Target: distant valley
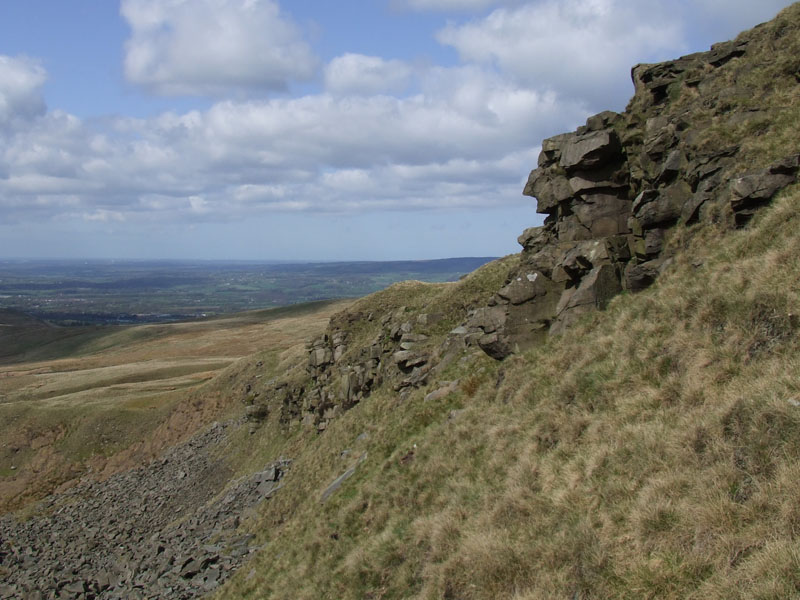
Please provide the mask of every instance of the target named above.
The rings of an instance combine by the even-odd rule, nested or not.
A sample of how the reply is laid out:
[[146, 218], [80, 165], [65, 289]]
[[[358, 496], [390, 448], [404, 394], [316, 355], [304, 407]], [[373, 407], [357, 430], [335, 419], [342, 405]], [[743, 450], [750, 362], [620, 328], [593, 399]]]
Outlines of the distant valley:
[[321, 300], [361, 297], [403, 280], [434, 282], [453, 281], [494, 259], [490, 256], [419, 261], [283, 263], [208, 261], [74, 261], [34, 260], [0, 261], [0, 309], [12, 309], [61, 325], [135, 324], [178, 321]]

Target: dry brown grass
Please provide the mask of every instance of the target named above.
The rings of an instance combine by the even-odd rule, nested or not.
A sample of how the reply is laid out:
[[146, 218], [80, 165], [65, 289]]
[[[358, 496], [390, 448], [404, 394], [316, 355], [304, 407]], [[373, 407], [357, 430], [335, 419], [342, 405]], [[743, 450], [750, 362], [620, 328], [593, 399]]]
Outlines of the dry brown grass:
[[[425, 389], [402, 402], [388, 392], [380, 392], [339, 419], [324, 435], [309, 437], [300, 428], [284, 439], [269, 424], [259, 439], [261, 458], [282, 453], [297, 459], [284, 489], [251, 525], [266, 546], [252, 564], [253, 576], [236, 577], [218, 597], [279, 598], [618, 598], [787, 598], [800, 596], [800, 511], [797, 500], [800, 489], [800, 346], [795, 315], [800, 309], [800, 191], [786, 192], [746, 230], [721, 236], [719, 230], [695, 231], [672, 270], [649, 292], [616, 298], [607, 312], [590, 317], [569, 335], [499, 365], [484, 357], [470, 356], [466, 365], [455, 363], [442, 379], [472, 376], [469, 387], [435, 403], [424, 402]], [[320, 492], [350, 464], [339, 455], [347, 448], [351, 457], [368, 451], [368, 459], [327, 503], [319, 503]]]
[[[203, 321], [113, 329], [101, 337], [92, 331], [75, 355], [46, 361], [14, 363], [0, 368], [0, 510], [11, 508], [50, 492], [57, 486], [84, 473], [87, 467], [104, 476], [147, 459], [238, 405], [236, 395], [229, 390], [231, 377], [244, 380], [280, 367], [282, 354], [300, 355], [306, 339], [323, 330], [332, 314], [346, 306], [346, 302], [241, 314]], [[253, 357], [250, 361], [241, 362], [242, 357]], [[221, 375], [225, 382], [213, 381]]]
[[[440, 377], [463, 382], [460, 391], [434, 403], [424, 401], [425, 389], [402, 401], [389, 391], [375, 393], [317, 437], [298, 429], [284, 438], [269, 424], [259, 438], [260, 460], [283, 453], [297, 459], [283, 491], [250, 526], [265, 544], [247, 576], [236, 576], [217, 598], [443, 598], [447, 599], [644, 598], [800, 598], [800, 483], [800, 344], [798, 340], [800, 293], [800, 190], [789, 190], [745, 230], [731, 234], [710, 224], [678, 232], [669, 241], [678, 251], [675, 264], [654, 288], [636, 296], [618, 296], [605, 313], [592, 315], [565, 336], [501, 364], [467, 353]], [[735, 59], [717, 71], [717, 84], [739, 90], [713, 106], [698, 108], [690, 94], [676, 97], [670, 108], [699, 128], [693, 144], [711, 149], [740, 144], [738, 171], [760, 168], [797, 151], [798, 89], [797, 78], [799, 3], [756, 32], [748, 67]], [[442, 291], [402, 286], [358, 305], [436, 311], [440, 302], [456, 315], [463, 289], [456, 283]], [[368, 453], [369, 458], [326, 504], [318, 503], [320, 493], [345, 467], [339, 454], [345, 449]], [[729, 118], [750, 108], [760, 111], [752, 119]]]

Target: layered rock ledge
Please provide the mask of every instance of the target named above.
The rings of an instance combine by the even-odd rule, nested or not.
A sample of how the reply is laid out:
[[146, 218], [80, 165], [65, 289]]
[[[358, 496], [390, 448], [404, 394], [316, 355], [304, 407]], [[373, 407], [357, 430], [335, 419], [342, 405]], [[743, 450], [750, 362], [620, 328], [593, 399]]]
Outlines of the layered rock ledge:
[[[747, 93], [746, 89], [726, 87], [733, 69], [745, 71], [755, 68], [747, 59], [753, 31], [735, 41], [716, 45], [711, 50], [657, 65], [638, 65], [631, 70], [636, 92], [625, 113], [604, 112], [589, 118], [585, 125], [572, 132], [544, 140], [536, 169], [531, 172], [523, 194], [537, 198], [537, 212], [546, 215], [543, 226], [527, 229], [518, 239], [523, 248], [520, 264], [488, 306], [476, 312], [466, 326], [480, 332], [476, 342], [489, 356], [499, 359], [537, 343], [543, 336], [562, 333], [586, 312], [603, 309], [613, 297], [623, 291], [637, 292], [651, 285], [669, 265], [674, 251], [668, 243], [676, 229], [710, 221], [733, 228], [742, 226], [781, 190], [797, 180], [800, 154], [792, 154], [763, 169], [742, 173], [739, 144], [727, 144], [719, 123], [731, 126], [761, 117], [760, 112], [725, 101], [726, 95]], [[691, 99], [675, 106], [670, 99], [678, 97]]]

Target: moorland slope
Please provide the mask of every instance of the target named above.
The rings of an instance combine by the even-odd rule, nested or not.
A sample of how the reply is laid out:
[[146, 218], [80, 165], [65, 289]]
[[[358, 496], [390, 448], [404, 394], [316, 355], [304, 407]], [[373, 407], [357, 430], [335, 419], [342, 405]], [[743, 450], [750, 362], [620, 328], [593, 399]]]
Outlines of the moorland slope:
[[[797, 184], [800, 107], [800, 3], [771, 21], [709, 51], [661, 64], [634, 67], [635, 94], [624, 114], [600, 113], [575, 132], [547, 140], [527, 188], [548, 216], [543, 227], [522, 234], [523, 253], [484, 266], [455, 284], [402, 283], [360, 300], [332, 317], [326, 332], [267, 368], [253, 358], [213, 380], [239, 407], [225, 423], [198, 434], [193, 449], [215, 459], [214, 499], [170, 483], [185, 499], [178, 520], [156, 529], [126, 517], [120, 530], [110, 514], [94, 534], [63, 523], [99, 516], [96, 498], [112, 497], [117, 488], [92, 487], [83, 495], [55, 498], [0, 522], [0, 564], [7, 582], [2, 590], [19, 598], [31, 587], [97, 597], [192, 597], [216, 589], [216, 598], [514, 598], [788, 598], [800, 596], [800, 383], [796, 375], [800, 361], [800, 189]], [[58, 523], [59, 544], [107, 548], [59, 570], [53, 551], [33, 543], [36, 532]], [[173, 529], [190, 539], [216, 530], [223, 544], [185, 545]], [[142, 493], [135, 510], [159, 510], [167, 500]], [[142, 468], [162, 472], [182, 453], [178, 450]], [[94, 540], [121, 537], [119, 569], [114, 567], [114, 547]], [[242, 569], [229, 568], [234, 550], [250, 557]], [[261, 500], [235, 504], [261, 488]], [[181, 468], [173, 477], [203, 482]], [[246, 539], [231, 538], [230, 523]]]
[[229, 411], [236, 386], [230, 382], [240, 377], [243, 356], [258, 364], [262, 374], [277, 366], [283, 353], [295, 354], [302, 349], [304, 339], [324, 328], [331, 315], [345, 306], [347, 302], [320, 302], [195, 321], [133, 327], [85, 326], [59, 327], [14, 311], [0, 311], [0, 346], [4, 351], [0, 366], [0, 512], [22, 506], [86, 475], [103, 478], [147, 460]]

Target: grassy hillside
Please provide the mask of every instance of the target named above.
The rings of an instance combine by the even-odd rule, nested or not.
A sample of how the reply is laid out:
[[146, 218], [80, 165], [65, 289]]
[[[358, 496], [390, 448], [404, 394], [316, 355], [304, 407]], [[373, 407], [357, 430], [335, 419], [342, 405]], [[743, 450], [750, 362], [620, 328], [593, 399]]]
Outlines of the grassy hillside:
[[[788, 598], [800, 595], [800, 552], [799, 531], [800, 385], [795, 375], [800, 357], [797, 329], [800, 306], [800, 191], [796, 186], [761, 214], [749, 229], [731, 234], [710, 229], [695, 236], [667, 275], [644, 294], [619, 296], [606, 312], [591, 317], [566, 336], [501, 364], [469, 351], [440, 378], [461, 381], [457, 391], [437, 400], [424, 399], [441, 381], [402, 399], [387, 389], [356, 406], [320, 436], [298, 429], [283, 435], [275, 422], [267, 425], [255, 445], [242, 441], [241, 466], [280, 454], [296, 459], [285, 488], [249, 526], [265, 545], [250, 569], [246, 568], [217, 597], [276, 598], [612, 598]], [[331, 481], [356, 464], [355, 473], [324, 503], [321, 498]], [[431, 293], [428, 307], [444, 299]]]
[[106, 333], [103, 328], [91, 327], [57, 327], [14, 310], [0, 310], [0, 365], [31, 360], [45, 360], [75, 353], [80, 346], [96, 337], [102, 337]]
[[0, 366], [0, 510], [21, 505], [82, 474], [88, 468], [105, 475], [143, 461], [229, 411], [242, 407], [230, 383], [258, 363], [260, 373], [275, 366], [283, 352], [297, 353], [308, 337], [316, 334], [345, 303], [319, 302], [190, 322], [130, 327], [56, 327], [18, 313], [2, 312], [0, 334], [5, 353], [12, 357]]
[[[800, 240], [800, 183], [786, 187], [741, 228], [724, 214], [730, 199], [709, 200], [697, 222], [679, 218], [664, 231], [665, 265], [652, 286], [642, 292], [617, 294], [604, 311], [583, 313], [570, 328], [500, 362], [478, 350], [465, 323], [519, 273], [520, 256], [510, 256], [484, 266], [456, 283], [403, 282], [347, 305], [240, 316], [232, 319], [121, 330], [110, 336], [90, 335], [64, 357], [0, 368], [0, 430], [3, 466], [20, 457], [28, 480], [6, 470], [0, 483], [16, 482], [15, 502], [53, 487], [56, 478], [38, 477], [73, 464], [106, 473], [142, 462], [216, 418], [230, 418], [229, 438], [213, 450], [234, 478], [258, 472], [277, 459], [291, 459], [274, 495], [236, 520], [242, 534], [252, 533], [259, 552], [216, 592], [215, 598], [334, 599], [473, 599], [616, 598], [779, 599], [800, 597]], [[800, 122], [799, 3], [773, 21], [748, 33], [747, 61], [732, 54], [707, 74], [683, 71], [647, 102], [632, 101], [620, 137], [630, 150], [641, 148], [648, 121], [659, 116], [679, 117], [683, 145], [719, 151], [734, 143], [737, 151], [724, 154], [727, 179], [799, 152], [796, 123]], [[632, 152], [626, 160], [649, 169], [645, 156]]]
[[[322, 434], [297, 422], [287, 425], [272, 412], [254, 437], [243, 431], [232, 460], [243, 472], [279, 455], [295, 459], [282, 491], [243, 527], [257, 535], [263, 550], [218, 593], [216, 598], [516, 598], [800, 598], [800, 382], [796, 375], [800, 357], [800, 185], [787, 188], [740, 231], [713, 215], [697, 224], [672, 230], [667, 241], [673, 261], [650, 290], [617, 296], [604, 312], [588, 314], [565, 334], [498, 363], [468, 346], [417, 390], [384, 385], [328, 425]], [[740, 174], [800, 150], [796, 136], [800, 109], [796, 53], [800, 5], [794, 5], [773, 22], [750, 33], [751, 61], [720, 68], [713, 85], [730, 84], [708, 112], [686, 113], [686, 127], [697, 127], [696, 145], [742, 144], [734, 170]], [[332, 320], [351, 335], [348, 352], [380, 335], [380, 314], [442, 313], [448, 320], [425, 331], [427, 348], [443, 347], [450, 327], [494, 289], [516, 259], [508, 257], [447, 288], [410, 283], [367, 298]], [[649, 109], [679, 114], [692, 107], [692, 87], [670, 89], [670, 106]], [[294, 372], [297, 381], [306, 377], [300, 363]]]

